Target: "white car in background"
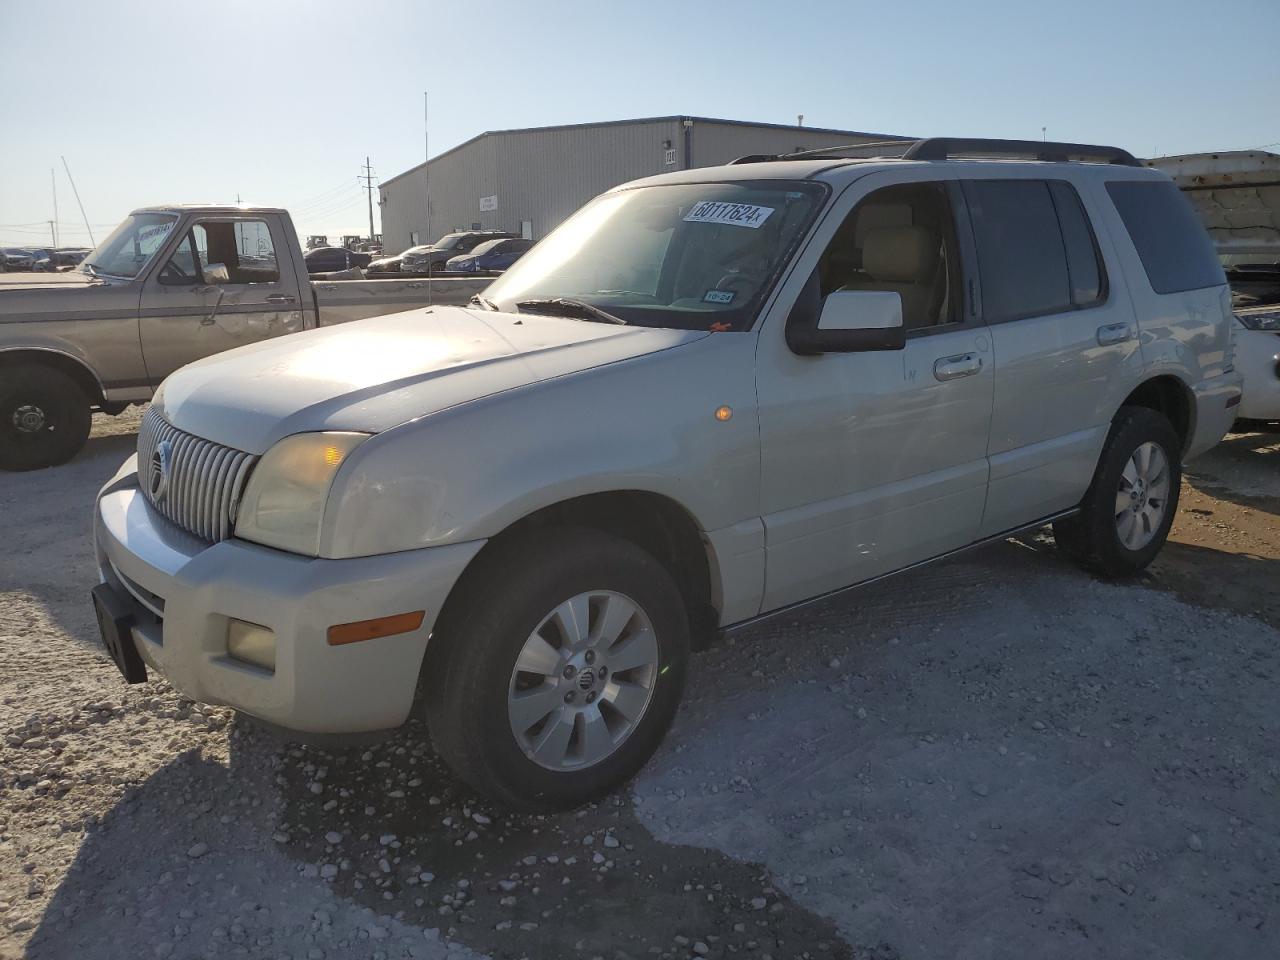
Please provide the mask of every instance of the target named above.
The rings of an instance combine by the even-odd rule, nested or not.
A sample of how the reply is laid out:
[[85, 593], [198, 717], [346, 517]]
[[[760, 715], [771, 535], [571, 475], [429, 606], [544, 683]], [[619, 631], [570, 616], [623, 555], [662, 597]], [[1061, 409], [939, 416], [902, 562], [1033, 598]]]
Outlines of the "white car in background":
[[[1235, 365], [1245, 378], [1245, 389], [1239, 409], [1239, 419], [1253, 421], [1280, 421], [1280, 269], [1275, 273], [1276, 280], [1270, 285], [1272, 291], [1265, 301], [1243, 306], [1239, 305], [1242, 298], [1239, 292], [1235, 293]], [[1238, 274], [1232, 272], [1232, 288], [1238, 292], [1246, 284], [1234, 279]]]

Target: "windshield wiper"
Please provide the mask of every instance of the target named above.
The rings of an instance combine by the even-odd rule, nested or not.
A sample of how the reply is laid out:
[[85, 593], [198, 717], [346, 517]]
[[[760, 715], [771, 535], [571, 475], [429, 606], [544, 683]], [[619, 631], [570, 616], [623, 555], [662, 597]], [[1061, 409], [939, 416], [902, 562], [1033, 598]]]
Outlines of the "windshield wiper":
[[569, 311], [581, 319], [620, 325], [627, 325], [625, 320], [599, 307], [578, 299], [560, 297], [520, 300], [516, 305], [518, 309], [525, 309], [531, 312], [556, 312]]
[[495, 303], [479, 294], [473, 294], [469, 302], [483, 306], [487, 310], [495, 312], [500, 309]]

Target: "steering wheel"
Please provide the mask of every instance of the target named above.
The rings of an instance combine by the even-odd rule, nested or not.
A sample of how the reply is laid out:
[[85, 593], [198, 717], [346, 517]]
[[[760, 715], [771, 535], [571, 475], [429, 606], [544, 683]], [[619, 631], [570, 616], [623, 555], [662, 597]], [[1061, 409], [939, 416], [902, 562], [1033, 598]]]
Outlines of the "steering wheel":
[[763, 282], [764, 276], [760, 271], [747, 269], [734, 271], [722, 275], [716, 283], [713, 289], [718, 290], [730, 289], [740, 293], [743, 286], [758, 286]]

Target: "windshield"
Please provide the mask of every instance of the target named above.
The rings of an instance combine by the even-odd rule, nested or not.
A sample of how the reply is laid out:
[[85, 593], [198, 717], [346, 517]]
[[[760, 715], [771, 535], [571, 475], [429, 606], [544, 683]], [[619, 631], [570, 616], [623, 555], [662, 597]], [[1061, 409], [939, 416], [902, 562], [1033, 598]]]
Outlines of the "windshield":
[[157, 213], [133, 214], [124, 221], [96, 248], [84, 260], [81, 268], [84, 272], [130, 279], [135, 278], [164, 242], [177, 220], [176, 215]]
[[751, 327], [760, 304], [792, 250], [820, 210], [826, 187], [814, 182], [764, 181], [756, 182], [660, 185], [626, 190], [598, 197], [550, 234], [485, 291], [485, 297], [505, 310], [516, 310], [521, 302], [568, 297], [598, 307], [632, 325], [693, 329], [742, 330]]
[[439, 250], [452, 250], [458, 248], [464, 236], [461, 234], [451, 234], [443, 237], [434, 245], [434, 249]]

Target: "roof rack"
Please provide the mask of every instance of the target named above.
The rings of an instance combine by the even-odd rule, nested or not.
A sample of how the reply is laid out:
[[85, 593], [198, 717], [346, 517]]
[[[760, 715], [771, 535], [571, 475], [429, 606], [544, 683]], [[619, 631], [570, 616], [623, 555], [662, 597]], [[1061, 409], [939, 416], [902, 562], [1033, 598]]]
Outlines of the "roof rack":
[[[730, 165], [829, 157], [833, 157], [857, 151], [887, 147], [901, 151], [921, 141], [909, 139], [873, 141], [845, 144], [775, 155], [767, 154], [757, 154], [747, 155], [730, 161]], [[877, 158], [872, 156], [865, 159]]]
[[930, 138], [918, 141], [903, 154], [903, 159], [913, 160], [936, 161], [958, 158], [979, 158], [1028, 159], [1052, 162], [1067, 162], [1073, 160], [1114, 164], [1138, 167], [1142, 165], [1133, 155], [1121, 148], [1097, 145], [1063, 142], [970, 138]]
[[[898, 140], [857, 143], [814, 149], [779, 155], [754, 154], [732, 160], [731, 164], [739, 164], [846, 156], [851, 152], [888, 147], [900, 152], [895, 159], [926, 161], [942, 161], [952, 159], [1015, 159], [1060, 162], [1079, 161], [1141, 167], [1143, 163], [1128, 152], [1118, 147], [1061, 142], [971, 138], [928, 138], [914, 141]], [[891, 159], [887, 157], [864, 156], [855, 159]]]

